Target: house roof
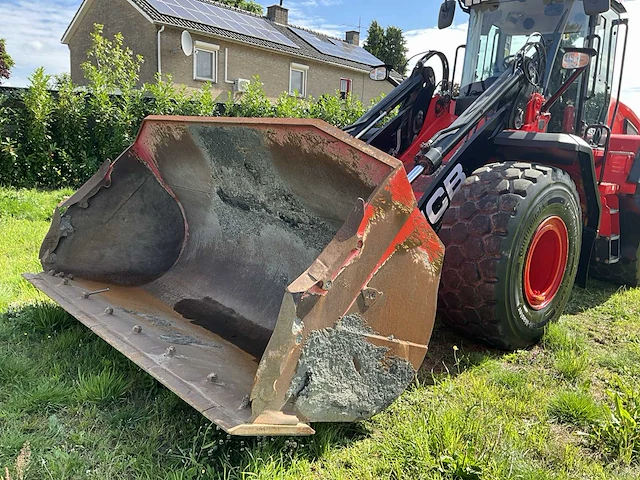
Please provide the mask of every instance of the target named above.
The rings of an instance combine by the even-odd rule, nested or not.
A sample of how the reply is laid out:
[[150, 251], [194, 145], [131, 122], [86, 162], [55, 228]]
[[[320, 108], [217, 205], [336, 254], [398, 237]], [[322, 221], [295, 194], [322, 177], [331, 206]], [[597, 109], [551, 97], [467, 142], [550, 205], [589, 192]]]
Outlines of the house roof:
[[[282, 34], [294, 44], [298, 46], [298, 48], [254, 37], [185, 19], [161, 13], [153, 7], [152, 3], [145, 0], [126, 0], [131, 4], [148, 20], [157, 24], [166, 25], [240, 42], [258, 47], [276, 51], [294, 56], [336, 65], [362, 71], [370, 71], [371, 65], [358, 62], [321, 53], [294, 33], [286, 26], [272, 21], [267, 18], [217, 2], [210, 0], [196, 0], [204, 3], [208, 3], [218, 7], [234, 11], [242, 15], [257, 17], [269, 22], [269, 25]], [[83, 9], [94, 0], [83, 0], [82, 5], [62, 38], [62, 42], [66, 43], [75, 29], [75, 23], [80, 20], [83, 15]], [[320, 38], [325, 39], [331, 38], [335, 41], [343, 42], [343, 40], [331, 37], [309, 30], [305, 30]], [[290, 26], [300, 30], [306, 29], [291, 25]]]

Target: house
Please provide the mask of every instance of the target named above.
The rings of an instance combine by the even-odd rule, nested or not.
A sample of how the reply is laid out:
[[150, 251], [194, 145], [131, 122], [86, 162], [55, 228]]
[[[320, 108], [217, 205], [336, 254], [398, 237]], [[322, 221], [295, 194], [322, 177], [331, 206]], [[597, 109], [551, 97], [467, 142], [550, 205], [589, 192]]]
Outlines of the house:
[[[284, 92], [305, 97], [340, 91], [344, 96], [349, 92], [367, 103], [373, 98], [394, 89], [392, 83], [372, 81], [369, 77], [370, 68], [383, 63], [359, 46], [359, 32], [347, 31], [344, 41], [290, 25], [288, 21], [288, 10], [280, 5], [269, 6], [265, 17], [240, 10], [209, 0], [84, 0], [61, 40], [70, 50], [72, 80], [79, 85], [85, 84], [81, 68], [91, 44], [90, 34], [96, 23], [104, 25], [104, 34], [110, 36], [122, 31], [127, 46], [145, 59], [140, 76], [140, 83], [153, 82], [156, 72], [171, 74], [174, 82], [192, 88], [200, 88], [206, 80], [212, 83], [213, 95], [225, 101], [229, 92], [242, 92], [251, 78], [258, 74], [268, 97], [275, 98]], [[182, 47], [183, 43], [191, 44], [193, 54], [187, 57]]]

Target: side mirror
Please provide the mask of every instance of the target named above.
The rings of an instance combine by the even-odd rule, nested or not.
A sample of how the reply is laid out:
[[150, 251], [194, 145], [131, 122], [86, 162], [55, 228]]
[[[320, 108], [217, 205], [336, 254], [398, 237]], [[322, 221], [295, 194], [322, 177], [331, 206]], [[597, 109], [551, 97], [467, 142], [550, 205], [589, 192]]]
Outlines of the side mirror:
[[443, 29], [447, 28], [452, 25], [454, 18], [456, 4], [456, 0], [444, 0], [440, 8], [438, 20], [438, 28]]
[[611, 0], [584, 0], [583, 5], [585, 14], [589, 16], [596, 15], [607, 12], [611, 7]]
[[382, 65], [374, 68], [370, 71], [369, 76], [371, 80], [378, 81], [386, 81], [389, 77], [390, 67], [386, 65]]
[[593, 56], [597, 53], [594, 49], [584, 48], [566, 48], [562, 60], [562, 69], [576, 69], [583, 68], [588, 66]]

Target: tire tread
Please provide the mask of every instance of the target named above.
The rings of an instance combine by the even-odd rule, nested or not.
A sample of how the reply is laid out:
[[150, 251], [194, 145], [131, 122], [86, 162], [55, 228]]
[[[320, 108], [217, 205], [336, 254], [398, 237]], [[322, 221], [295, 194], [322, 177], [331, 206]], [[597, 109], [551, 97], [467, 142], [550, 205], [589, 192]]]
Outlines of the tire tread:
[[[510, 234], [511, 220], [516, 214], [521, 201], [544, 184], [558, 181], [575, 187], [569, 175], [561, 170], [526, 162], [505, 162], [488, 164], [476, 170], [468, 177], [446, 213], [439, 234], [446, 248], [439, 294], [438, 308], [440, 317], [463, 334], [477, 338], [501, 348], [513, 348], [511, 342], [506, 338], [501, 325], [494, 317], [494, 309], [497, 303], [497, 265], [503, 256], [501, 246], [503, 239]], [[480, 224], [488, 228], [479, 228]]]

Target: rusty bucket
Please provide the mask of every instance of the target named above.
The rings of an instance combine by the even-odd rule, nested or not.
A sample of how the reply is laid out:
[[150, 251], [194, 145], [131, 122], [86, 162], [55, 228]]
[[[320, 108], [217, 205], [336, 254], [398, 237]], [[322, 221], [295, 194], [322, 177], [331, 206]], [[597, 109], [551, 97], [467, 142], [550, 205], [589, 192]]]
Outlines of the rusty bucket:
[[163, 117], [147, 118], [135, 143], [112, 163], [107, 162], [77, 193], [59, 205], [40, 252], [44, 273], [24, 276], [80, 321], [227, 432], [239, 435], [312, 435], [311, 422], [354, 421], [367, 418], [388, 406], [408, 386], [424, 357], [433, 326], [443, 246], [416, 207], [416, 201], [401, 162], [318, 120]]

